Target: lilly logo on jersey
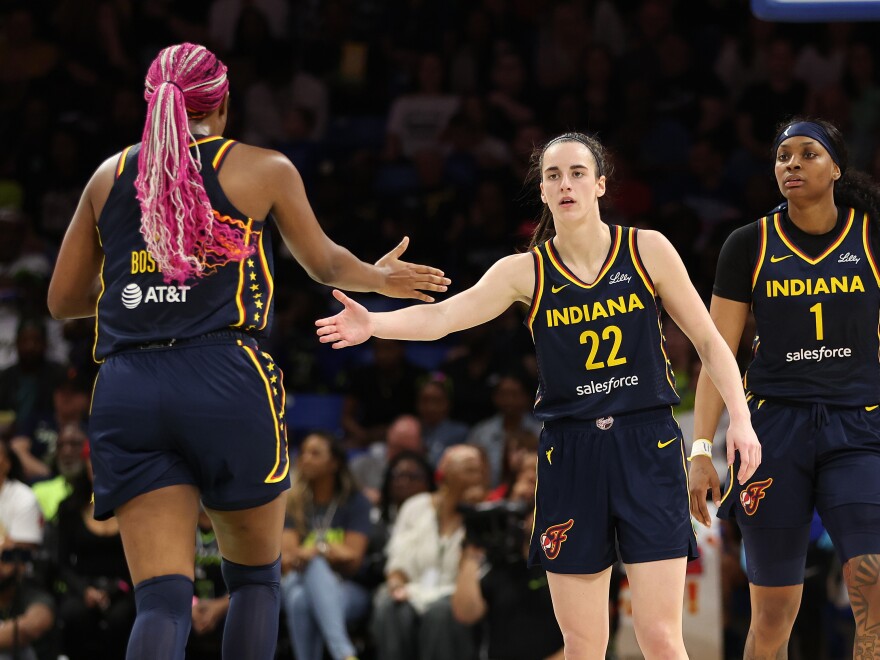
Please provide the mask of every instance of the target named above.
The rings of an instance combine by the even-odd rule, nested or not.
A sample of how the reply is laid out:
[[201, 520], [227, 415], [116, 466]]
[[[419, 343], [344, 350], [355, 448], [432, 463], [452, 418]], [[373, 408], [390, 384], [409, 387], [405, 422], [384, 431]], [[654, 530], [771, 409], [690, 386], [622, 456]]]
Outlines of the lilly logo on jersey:
[[631, 280], [631, 275], [626, 273], [622, 273], [618, 271], [609, 277], [609, 284], [622, 283], [620, 282], [629, 283]]
[[851, 263], [858, 264], [860, 261], [860, 257], [849, 252], [845, 252], [847, 253], [839, 255], [838, 263]]
[[569, 519], [567, 522], [551, 526], [541, 535], [540, 540], [541, 547], [548, 559], [552, 560], [556, 559], [560, 552], [562, 544], [568, 539], [566, 532], [571, 529], [574, 523], [573, 519]]
[[760, 501], [765, 498], [767, 489], [774, 483], [772, 477], [762, 481], [752, 483], [747, 486], [740, 493], [740, 500], [744, 510], [747, 515], [751, 516], [755, 514], [758, 508]]
[[129, 309], [136, 309], [140, 304], [155, 303], [186, 303], [187, 291], [192, 287], [186, 286], [164, 285], [150, 286], [147, 290], [145, 295], [139, 284], [134, 283], [127, 284], [122, 292], [121, 298], [123, 306]]

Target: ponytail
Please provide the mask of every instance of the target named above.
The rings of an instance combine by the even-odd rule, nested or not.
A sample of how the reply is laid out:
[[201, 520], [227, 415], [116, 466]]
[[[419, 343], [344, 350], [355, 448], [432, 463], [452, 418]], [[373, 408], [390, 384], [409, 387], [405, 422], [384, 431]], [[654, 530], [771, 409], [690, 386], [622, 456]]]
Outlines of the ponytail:
[[227, 68], [205, 46], [183, 43], [163, 49], [151, 64], [146, 77], [144, 97], [149, 105], [138, 160], [138, 174], [135, 184], [142, 215], [140, 228], [147, 247], [167, 282], [181, 283], [231, 261], [240, 261], [253, 252], [241, 229], [222, 222], [217, 217], [208, 198], [200, 172], [202, 165], [199, 151], [191, 152], [190, 145], [195, 140], [189, 129], [189, 121], [201, 119], [222, 104], [228, 91]]

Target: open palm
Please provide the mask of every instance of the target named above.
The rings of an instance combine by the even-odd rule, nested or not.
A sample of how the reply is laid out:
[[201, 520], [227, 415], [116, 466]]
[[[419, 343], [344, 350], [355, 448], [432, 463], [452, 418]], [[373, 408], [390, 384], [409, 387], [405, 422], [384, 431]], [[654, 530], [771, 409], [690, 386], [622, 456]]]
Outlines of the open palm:
[[334, 316], [318, 319], [316, 323], [320, 343], [331, 343], [334, 350], [363, 343], [372, 336], [369, 310], [347, 296], [341, 291], [334, 289], [332, 293], [335, 298], [344, 305], [344, 309]]

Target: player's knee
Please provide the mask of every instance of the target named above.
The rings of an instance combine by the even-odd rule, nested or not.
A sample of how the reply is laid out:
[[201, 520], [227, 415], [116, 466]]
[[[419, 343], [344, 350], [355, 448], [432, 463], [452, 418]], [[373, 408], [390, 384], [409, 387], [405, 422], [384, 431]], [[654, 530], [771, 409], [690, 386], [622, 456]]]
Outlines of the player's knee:
[[249, 566], [235, 563], [223, 558], [221, 564], [221, 571], [228, 590], [231, 595], [243, 587], [252, 586], [261, 586], [267, 588], [277, 595], [280, 591], [281, 571], [280, 557], [275, 561], [267, 565]]
[[659, 620], [633, 622], [638, 642], [644, 655], [649, 658], [666, 659], [672, 659], [681, 657], [681, 651], [683, 647], [682, 631], [680, 622], [674, 622]]
[[777, 595], [766, 595], [758, 599], [754, 599], [752, 605], [752, 616], [751, 627], [755, 634], [763, 638], [787, 638], [790, 634], [799, 609], [800, 599], [796, 594], [790, 594], [784, 592]]
[[173, 618], [177, 618], [183, 615], [187, 618], [191, 617], [192, 600], [194, 588], [193, 581], [188, 577], [181, 575], [164, 575], [145, 580], [135, 585], [135, 599], [137, 610], [139, 616], [152, 612], [165, 613]]
[[598, 627], [589, 629], [585, 626], [579, 626], [571, 627], [561, 626], [566, 658], [586, 658], [603, 657], [608, 645], [609, 637], [608, 631]]
[[844, 580], [850, 595], [850, 600], [854, 602], [865, 602], [870, 607], [880, 604], [880, 554], [867, 554], [854, 557], [847, 561], [844, 567]]

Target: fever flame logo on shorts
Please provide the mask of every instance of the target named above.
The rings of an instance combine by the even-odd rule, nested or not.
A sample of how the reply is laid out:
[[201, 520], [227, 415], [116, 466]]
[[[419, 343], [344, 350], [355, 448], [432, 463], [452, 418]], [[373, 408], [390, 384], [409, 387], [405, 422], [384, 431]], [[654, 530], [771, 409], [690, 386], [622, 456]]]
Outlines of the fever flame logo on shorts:
[[754, 515], [758, 508], [760, 502], [766, 495], [766, 491], [773, 482], [773, 478], [768, 479], [750, 484], [740, 492], [740, 501], [747, 515]]
[[568, 538], [566, 533], [574, 524], [574, 519], [569, 519], [567, 522], [551, 526], [542, 534], [540, 539], [541, 547], [548, 559], [553, 560], [557, 557], [561, 549], [562, 543]]

